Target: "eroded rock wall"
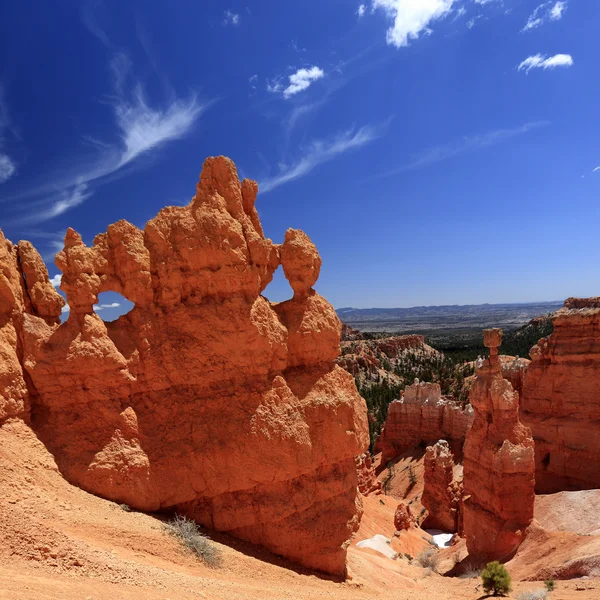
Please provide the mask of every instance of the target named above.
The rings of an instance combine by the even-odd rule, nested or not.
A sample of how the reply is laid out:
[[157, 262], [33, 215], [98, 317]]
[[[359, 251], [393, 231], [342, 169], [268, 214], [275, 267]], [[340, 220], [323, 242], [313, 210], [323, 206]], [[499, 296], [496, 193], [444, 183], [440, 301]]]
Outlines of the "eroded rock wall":
[[526, 371], [523, 384], [522, 418], [532, 430], [535, 443], [536, 473], [536, 491], [544, 494], [567, 490], [595, 489], [600, 487], [600, 298], [580, 299], [572, 298], [565, 301], [565, 307], [553, 316], [554, 332], [546, 339], [542, 339], [531, 351], [532, 362]]
[[467, 431], [470, 427], [473, 420], [473, 409], [469, 406], [464, 408], [458, 404], [442, 398], [439, 384], [416, 381], [406, 388], [401, 399], [390, 403], [384, 429], [378, 441], [378, 448], [382, 453], [382, 465], [386, 463], [407, 450], [420, 444], [434, 442], [443, 439], [454, 442], [461, 448]]
[[[57, 325], [63, 299], [56, 295], [30, 246], [23, 246], [20, 268], [14, 247], [2, 239], [0, 245], [4, 279], [0, 279], [0, 314], [9, 314], [1, 331], [19, 384], [23, 368], [34, 394], [12, 392], [11, 366], [0, 373], [0, 410], [9, 415], [22, 416], [29, 400], [33, 427], [52, 453], [65, 478], [90, 492], [141, 510], [177, 510], [216, 530], [230, 532], [308, 567], [336, 574], [344, 573], [346, 546], [362, 514], [354, 459], [368, 447], [366, 405], [357, 393], [352, 376], [333, 363], [339, 354], [341, 325], [331, 305], [313, 290], [322, 262], [314, 245], [303, 232], [289, 229], [281, 247], [265, 238], [255, 207], [257, 184], [246, 179], [240, 183], [233, 162], [220, 156], [206, 161], [191, 205], [165, 208], [141, 230], [123, 220], [112, 225], [88, 247], [71, 228], [55, 261], [63, 274], [61, 285], [71, 309], [67, 322]], [[118, 291], [136, 305], [116, 322], [104, 323], [92, 310], [100, 292]], [[261, 295], [280, 263], [294, 292], [292, 299], [274, 306]], [[24, 278], [31, 293], [30, 308], [22, 297]]]
[[469, 397], [475, 413], [474, 421], [466, 436], [464, 447], [464, 477], [463, 522], [469, 555], [476, 560], [507, 559], [518, 548], [533, 517], [535, 479], [534, 443], [530, 430], [519, 421], [519, 397], [508, 380], [503, 378], [498, 354], [502, 333], [498, 328], [484, 331], [484, 343], [490, 350], [490, 356], [478, 371]]

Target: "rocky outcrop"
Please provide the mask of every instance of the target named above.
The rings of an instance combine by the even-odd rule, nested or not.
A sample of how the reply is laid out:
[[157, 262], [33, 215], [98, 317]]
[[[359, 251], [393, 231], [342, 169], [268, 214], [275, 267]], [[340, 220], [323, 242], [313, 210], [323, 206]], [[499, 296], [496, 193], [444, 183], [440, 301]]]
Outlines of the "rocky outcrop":
[[535, 441], [536, 476], [536, 488], [539, 493], [550, 493], [566, 490], [593, 489], [600, 488], [600, 361], [600, 298], [581, 299], [571, 298], [566, 301], [564, 307], [553, 315], [554, 332], [546, 339], [542, 339], [530, 351], [532, 362], [526, 372], [523, 385], [522, 418], [532, 430]]
[[342, 355], [335, 361], [363, 384], [368, 384], [374, 381], [378, 382], [386, 378], [389, 383], [394, 385], [402, 383], [402, 379], [393, 372], [406, 355], [419, 354], [438, 354], [435, 350], [426, 344], [423, 336], [417, 335], [391, 336], [378, 339], [369, 339], [367, 334], [363, 334], [344, 325], [343, 328]]
[[366, 452], [356, 457], [356, 463], [358, 479], [358, 487], [360, 492], [365, 495], [381, 491], [382, 487], [381, 482], [377, 479], [376, 474], [375, 467], [373, 463], [369, 452]]
[[[313, 290], [322, 263], [316, 248], [302, 231], [289, 230], [281, 247], [265, 238], [254, 204], [258, 186], [250, 180], [239, 182], [233, 162], [220, 156], [206, 161], [191, 205], [165, 208], [141, 230], [123, 220], [112, 225], [88, 247], [73, 229], [67, 231], [64, 248], [56, 258], [70, 310], [68, 321], [58, 325], [62, 299], [56, 297], [37, 253], [27, 244], [16, 248], [1, 239], [0, 313], [3, 317], [0, 347], [7, 350], [0, 373], [0, 405], [5, 417], [25, 414], [28, 384], [32, 426], [55, 457], [60, 472], [71, 482], [95, 494], [145, 511], [172, 510], [192, 517], [205, 526], [243, 538], [308, 567], [336, 574], [344, 573], [346, 546], [362, 514], [354, 459], [368, 446], [367, 411], [350, 375], [333, 363], [339, 354], [341, 325], [331, 305]], [[101, 291], [119, 292], [136, 306], [113, 323], [104, 323], [92, 309]], [[294, 293], [290, 300], [274, 305], [261, 295], [280, 263]]]
[[484, 330], [484, 343], [490, 350], [490, 356], [479, 370], [470, 395], [470, 401], [476, 414], [473, 423], [467, 434], [464, 446], [464, 530], [469, 554], [474, 560], [506, 559], [518, 548], [533, 517], [535, 480], [534, 443], [530, 430], [519, 421], [519, 397], [508, 380], [503, 378], [498, 353], [503, 331], [498, 329]]
[[0, 230], [0, 425], [8, 419], [16, 417], [28, 420], [30, 408], [30, 388], [27, 375], [23, 369], [23, 323], [26, 315], [37, 316], [43, 325], [57, 325], [64, 301], [49, 282], [47, 270], [39, 254], [29, 242], [22, 241], [15, 245], [8, 241]]
[[454, 457], [446, 440], [440, 440], [434, 445], [427, 448], [424, 459], [424, 487], [421, 502], [428, 514], [423, 524], [423, 528], [441, 529], [443, 531], [453, 533], [462, 531], [459, 525], [459, 518], [462, 493], [462, 480], [455, 471], [461, 471], [461, 467], [454, 464]]
[[411, 510], [409, 505], [401, 502], [397, 507], [394, 514], [394, 525], [397, 531], [408, 530], [412, 527], [416, 525], [416, 520]]
[[422, 444], [433, 442], [443, 439], [457, 443], [460, 449], [473, 420], [473, 411], [470, 406], [464, 407], [442, 397], [439, 384], [416, 381], [405, 389], [403, 397], [389, 405], [385, 426], [378, 440], [378, 448], [382, 453], [382, 465], [386, 463], [407, 450]]

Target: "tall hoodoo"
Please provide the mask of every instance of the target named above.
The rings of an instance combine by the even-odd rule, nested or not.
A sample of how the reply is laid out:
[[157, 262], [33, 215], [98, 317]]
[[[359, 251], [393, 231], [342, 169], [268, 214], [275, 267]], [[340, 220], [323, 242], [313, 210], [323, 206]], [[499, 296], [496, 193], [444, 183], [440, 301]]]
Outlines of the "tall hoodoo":
[[565, 301], [564, 307], [553, 315], [554, 332], [546, 339], [542, 339], [530, 350], [532, 361], [525, 373], [523, 386], [522, 417], [531, 428], [535, 439], [536, 467], [536, 488], [539, 493], [552, 493], [564, 490], [591, 489], [600, 488], [600, 361], [600, 298], [571, 298]]
[[[239, 182], [234, 163], [225, 157], [207, 158], [191, 205], [165, 208], [141, 230], [123, 220], [112, 225], [88, 247], [73, 229], [67, 231], [64, 249], [55, 257], [70, 308], [69, 320], [58, 325], [62, 300], [53, 290], [41, 261], [30, 245], [17, 249], [0, 237], [0, 314], [11, 317], [0, 330], [0, 353], [7, 349], [11, 367], [0, 371], [0, 416], [23, 416], [30, 396], [32, 426], [53, 454], [63, 475], [71, 482], [95, 494], [147, 511], [167, 509], [191, 516], [204, 525], [243, 538], [308, 567], [339, 575], [345, 571], [346, 545], [359, 523], [361, 508], [354, 458], [368, 447], [366, 407], [349, 374], [333, 363], [339, 354], [341, 325], [332, 306], [312, 289], [322, 262], [314, 245], [302, 231], [289, 230], [281, 247], [265, 237], [254, 205], [258, 188], [254, 181]], [[113, 323], [104, 323], [94, 311], [99, 292], [117, 291], [136, 304], [133, 309]], [[273, 306], [262, 294], [280, 263], [294, 291], [293, 299]], [[28, 396], [22, 369], [35, 393]]]
[[455, 476], [455, 471], [461, 471], [460, 466], [454, 464], [454, 457], [446, 440], [439, 440], [435, 445], [427, 447], [424, 459], [424, 488], [421, 501], [424, 508], [429, 512], [423, 524], [424, 528], [440, 529], [447, 532], [462, 532], [460, 513], [460, 509], [462, 493], [462, 481]]
[[502, 329], [484, 330], [484, 344], [490, 351], [490, 356], [478, 371], [470, 395], [470, 401], [475, 413], [473, 425], [467, 433], [464, 448], [464, 529], [469, 554], [476, 560], [506, 559], [518, 548], [533, 517], [535, 477], [534, 444], [531, 431], [519, 421], [519, 397], [508, 380], [503, 379], [498, 351], [502, 338]]

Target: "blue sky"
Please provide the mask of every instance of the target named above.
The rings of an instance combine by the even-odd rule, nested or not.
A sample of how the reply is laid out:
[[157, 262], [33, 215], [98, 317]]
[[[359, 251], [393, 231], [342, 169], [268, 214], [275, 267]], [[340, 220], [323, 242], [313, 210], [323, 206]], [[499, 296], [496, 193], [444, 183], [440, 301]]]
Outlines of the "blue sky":
[[[325, 262], [316, 288], [336, 306], [376, 307], [550, 300], [600, 294], [600, 168], [599, 121], [600, 2], [519, 0], [331, 0], [192, 1], [22, 0], [0, 6], [0, 226], [11, 240], [31, 239], [47, 261], [51, 276], [59, 274], [52, 261], [67, 226], [75, 227], [87, 243], [121, 217], [141, 227], [163, 206], [190, 201], [205, 156], [224, 154], [235, 160], [241, 176], [259, 180], [261, 188], [257, 204], [267, 236], [280, 243], [288, 226], [305, 230], [317, 245]], [[265, 294], [274, 301], [290, 297], [291, 291], [280, 270]], [[103, 297], [104, 315], [117, 315], [116, 296]]]

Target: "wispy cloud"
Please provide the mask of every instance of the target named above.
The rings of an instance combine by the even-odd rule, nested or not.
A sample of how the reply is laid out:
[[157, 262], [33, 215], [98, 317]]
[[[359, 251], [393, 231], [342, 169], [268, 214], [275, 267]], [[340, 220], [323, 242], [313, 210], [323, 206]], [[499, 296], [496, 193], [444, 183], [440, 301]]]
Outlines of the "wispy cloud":
[[299, 68], [292, 74], [288, 76], [288, 85], [284, 86], [281, 82], [281, 77], [267, 83], [267, 91], [274, 93], [282, 93], [284, 98], [288, 99], [293, 96], [307, 89], [314, 82], [324, 77], [324, 71], [315, 65], [309, 68]]
[[[131, 61], [125, 53], [119, 52], [114, 54], [110, 64], [113, 92], [108, 98], [106, 104], [112, 108], [115, 120], [115, 131], [118, 142], [106, 142], [84, 137], [88, 144], [92, 144], [97, 152], [86, 165], [72, 169], [65, 177], [31, 189], [19, 195], [20, 199], [33, 198], [34, 204], [23, 208], [23, 215], [16, 219], [18, 223], [39, 223], [58, 216], [88, 200], [93, 194], [96, 186], [126, 167], [173, 141], [182, 138], [190, 133], [201, 114], [208, 108], [209, 104], [202, 104], [194, 94], [186, 98], [173, 97], [163, 106], [151, 105], [144, 91], [142, 84], [132, 73]], [[96, 24], [95, 35], [103, 32]]]
[[5, 139], [4, 134], [10, 123], [7, 107], [4, 98], [4, 90], [2, 85], [0, 83], [0, 184], [9, 180], [16, 172], [17, 166], [12, 158], [3, 151], [5, 143]]
[[364, 4], [360, 4], [358, 7], [357, 11], [357, 15], [359, 18], [363, 17], [366, 11], [366, 5]]
[[413, 156], [407, 163], [396, 168], [380, 174], [376, 177], [389, 176], [413, 170], [424, 168], [460, 155], [490, 147], [548, 125], [548, 121], [529, 122], [521, 126], [509, 129], [498, 129], [483, 134], [469, 135], [450, 143], [429, 148]]
[[398, 48], [409, 45], [409, 40], [417, 39], [421, 33], [431, 33], [429, 26], [433, 21], [442, 19], [451, 13], [455, 0], [372, 0], [373, 9], [382, 9], [393, 23], [386, 32], [387, 43]]
[[230, 10], [226, 10], [224, 14], [223, 24], [226, 25], [238, 25], [240, 22], [240, 15], [237, 13], [235, 13]]
[[62, 274], [58, 274], [56, 275], [50, 279], [50, 282], [54, 288], [59, 288], [62, 278]]
[[383, 126], [364, 126], [357, 130], [353, 128], [340, 133], [327, 140], [316, 140], [309, 144], [302, 156], [297, 162], [282, 167], [277, 175], [260, 181], [260, 189], [263, 193], [268, 192], [284, 184], [302, 177], [308, 174], [315, 168], [351, 150], [357, 149], [369, 143], [382, 136], [387, 128], [389, 121]]
[[592, 174], [593, 173], [600, 171], [600, 166], [598, 166], [592, 170]]
[[526, 24], [521, 31], [523, 33], [534, 29], [549, 21], [556, 21], [561, 19], [567, 7], [567, 2], [560, 0], [555, 2], [553, 0], [540, 4], [529, 17]]
[[518, 65], [518, 71], [525, 71], [527, 74], [531, 69], [540, 68], [545, 70], [550, 69], [554, 69], [558, 67], [569, 67], [575, 64], [570, 54], [559, 54], [549, 57], [540, 54], [536, 54], [527, 58]]

